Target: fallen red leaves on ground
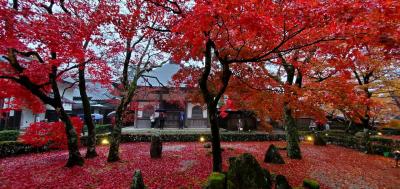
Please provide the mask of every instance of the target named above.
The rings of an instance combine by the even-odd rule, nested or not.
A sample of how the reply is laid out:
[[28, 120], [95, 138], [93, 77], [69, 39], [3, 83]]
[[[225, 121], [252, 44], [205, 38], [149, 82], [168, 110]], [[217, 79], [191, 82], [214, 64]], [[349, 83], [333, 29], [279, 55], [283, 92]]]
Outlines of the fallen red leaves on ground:
[[[202, 184], [212, 169], [211, 156], [201, 143], [164, 143], [162, 159], [151, 159], [149, 153], [149, 143], [127, 143], [121, 145], [122, 161], [117, 163], [106, 163], [106, 156], [109, 148], [103, 146], [98, 148], [99, 158], [86, 160], [84, 167], [67, 168], [63, 167], [68, 156], [67, 151], [56, 151], [39, 154], [31, 154], [15, 157], [0, 159], [0, 188], [129, 188], [135, 168], [142, 170], [146, 185], [150, 188], [200, 188]], [[285, 157], [285, 151], [280, 151], [285, 158], [286, 164], [282, 165], [270, 165], [262, 162], [264, 154], [268, 146], [273, 143], [279, 146], [284, 146], [284, 142], [232, 142], [223, 144], [224, 169], [227, 169], [227, 158], [245, 152], [249, 152], [256, 156], [262, 166], [277, 174], [285, 174], [293, 186], [300, 186], [303, 178], [313, 178], [322, 183], [322, 188], [395, 188], [400, 186], [400, 168], [393, 168], [394, 163], [392, 159], [380, 156], [364, 154], [353, 150], [331, 145], [324, 147], [315, 146], [308, 144], [302, 144], [303, 160], [290, 160]]]

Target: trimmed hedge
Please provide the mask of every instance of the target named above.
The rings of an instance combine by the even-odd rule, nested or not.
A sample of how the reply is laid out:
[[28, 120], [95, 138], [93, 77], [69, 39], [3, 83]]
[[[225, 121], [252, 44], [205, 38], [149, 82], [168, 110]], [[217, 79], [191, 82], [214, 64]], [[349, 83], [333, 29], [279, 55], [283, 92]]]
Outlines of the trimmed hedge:
[[[97, 125], [95, 126], [95, 130], [96, 134], [102, 134], [111, 132], [112, 129], [111, 124], [105, 124], [103, 125]], [[86, 124], [83, 128], [84, 133], [85, 132], [88, 132], [88, 129]]]
[[[230, 141], [228, 142], [235, 141], [274, 141], [285, 140], [285, 135], [275, 135], [255, 133], [236, 133], [238, 134], [230, 133], [220, 133], [221, 141]], [[211, 134], [201, 134], [161, 134], [162, 142], [195, 142], [200, 140], [200, 137], [204, 137], [207, 141], [211, 141]], [[144, 134], [122, 134], [121, 138], [121, 142], [150, 142], [152, 134], [142, 133]], [[109, 134], [103, 134], [101, 135], [97, 135], [97, 143], [99, 144], [103, 138], [109, 138]], [[87, 136], [83, 136], [81, 139], [82, 144], [86, 145]]]
[[[239, 134], [222, 134], [220, 135], [221, 139], [221, 141], [230, 141], [228, 142], [237, 141], [269, 141], [284, 140], [286, 136], [282, 135], [278, 135], [260, 134], [255, 134], [241, 133]], [[199, 141], [200, 137], [205, 137], [206, 141], [211, 141], [211, 134], [161, 134], [161, 137], [164, 142], [192, 142]], [[120, 139], [124, 142], [145, 142], [150, 141], [150, 139], [151, 135], [145, 135], [147, 134], [139, 135], [133, 135], [125, 134], [127, 135], [122, 135], [122, 139]]]
[[7, 157], [22, 154], [37, 152], [41, 152], [46, 151], [49, 149], [45, 147], [38, 148], [30, 146], [17, 141], [3, 141], [1, 142], [0, 143], [0, 158], [5, 157]]
[[380, 131], [385, 135], [400, 135], [400, 129], [392, 128], [382, 128]]
[[2, 130], [4, 131], [0, 131], [0, 141], [16, 141], [18, 139], [19, 135], [20, 134], [18, 130]]

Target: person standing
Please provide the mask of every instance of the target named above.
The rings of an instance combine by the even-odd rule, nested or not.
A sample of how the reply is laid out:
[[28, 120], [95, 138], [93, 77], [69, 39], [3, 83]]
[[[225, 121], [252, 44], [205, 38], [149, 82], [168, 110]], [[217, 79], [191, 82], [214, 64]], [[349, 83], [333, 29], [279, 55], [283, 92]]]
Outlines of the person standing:
[[179, 129], [183, 129], [184, 127], [185, 117], [184, 112], [180, 112], [179, 121]]
[[155, 123], [155, 117], [154, 112], [150, 117], [151, 128], [154, 129]]
[[395, 163], [395, 167], [397, 168], [399, 163], [398, 163], [400, 159], [400, 151], [398, 150], [397, 150], [393, 152]]
[[160, 112], [159, 116], [160, 128], [161, 129], [165, 128], [164, 127], [165, 121], [165, 116], [164, 112]]

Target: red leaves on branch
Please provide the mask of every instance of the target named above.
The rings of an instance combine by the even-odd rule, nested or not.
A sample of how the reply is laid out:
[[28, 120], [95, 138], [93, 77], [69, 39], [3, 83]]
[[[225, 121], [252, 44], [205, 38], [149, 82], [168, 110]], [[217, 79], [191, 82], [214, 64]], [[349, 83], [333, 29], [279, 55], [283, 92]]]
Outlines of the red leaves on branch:
[[[64, 122], [57, 121], [59, 122], [37, 122], [30, 124], [30, 125], [25, 132], [20, 138], [23, 143], [31, 145], [37, 147], [41, 147], [47, 145], [51, 148], [60, 149], [67, 149], [68, 145], [67, 144], [67, 138], [65, 130]], [[71, 121], [79, 137], [83, 127], [83, 121], [78, 117], [71, 117]], [[78, 142], [80, 141], [78, 138]]]

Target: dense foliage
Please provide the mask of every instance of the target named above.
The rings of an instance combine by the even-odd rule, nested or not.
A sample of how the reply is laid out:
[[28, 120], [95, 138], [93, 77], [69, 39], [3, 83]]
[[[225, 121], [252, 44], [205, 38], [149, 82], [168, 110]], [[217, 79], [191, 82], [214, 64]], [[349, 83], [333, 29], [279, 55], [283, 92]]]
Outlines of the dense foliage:
[[[67, 149], [67, 137], [65, 133], [65, 127], [64, 123], [59, 121], [60, 122], [36, 122], [29, 125], [25, 132], [20, 138], [24, 144], [28, 144], [35, 147], [41, 147], [46, 145], [50, 148]], [[75, 129], [79, 133], [78, 135], [79, 137], [83, 127], [83, 123], [79, 117], [72, 117], [71, 120]], [[78, 140], [78, 144], [79, 142], [81, 140]]]

